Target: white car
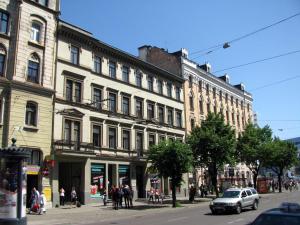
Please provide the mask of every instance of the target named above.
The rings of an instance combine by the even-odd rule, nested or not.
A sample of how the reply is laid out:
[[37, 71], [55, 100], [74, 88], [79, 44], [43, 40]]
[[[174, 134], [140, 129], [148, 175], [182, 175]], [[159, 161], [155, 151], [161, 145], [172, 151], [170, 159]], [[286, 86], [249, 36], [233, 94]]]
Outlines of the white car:
[[229, 211], [233, 211], [237, 213], [237, 214], [241, 213], [242, 209], [248, 207], [252, 207], [255, 211], [258, 207], [259, 201], [259, 196], [257, 192], [254, 188], [231, 188], [226, 190], [222, 196], [222, 197], [217, 198], [210, 202], [210, 207], [212, 214], [215, 214], [219, 212]]

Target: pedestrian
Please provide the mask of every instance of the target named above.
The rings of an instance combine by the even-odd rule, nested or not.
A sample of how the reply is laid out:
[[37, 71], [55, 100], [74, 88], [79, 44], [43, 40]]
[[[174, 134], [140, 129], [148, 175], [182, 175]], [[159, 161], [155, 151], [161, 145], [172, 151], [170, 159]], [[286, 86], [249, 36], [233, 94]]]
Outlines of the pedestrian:
[[76, 207], [77, 203], [77, 194], [75, 188], [76, 187], [72, 187], [71, 196], [71, 206], [75, 205], [74, 206]]
[[111, 195], [113, 207], [113, 209], [118, 210], [118, 187], [117, 189], [115, 185], [114, 184], [111, 190]]
[[200, 189], [200, 195], [202, 199], [204, 196], [204, 188], [203, 184], [201, 184]]
[[189, 193], [189, 201], [193, 203], [194, 201], [195, 196], [196, 192], [196, 188], [192, 185], [191, 185]]
[[159, 189], [156, 188], [154, 192], [155, 200], [155, 204], [156, 202], [159, 203], [160, 199], [160, 193]]
[[124, 194], [123, 190], [123, 186], [120, 186], [119, 191], [118, 189], [118, 193], [119, 207], [122, 208], [123, 208], [123, 204], [122, 206]]
[[34, 186], [31, 192], [30, 203], [29, 215], [32, 212], [38, 212], [39, 206], [38, 201], [39, 197], [39, 193], [36, 189]]
[[134, 192], [131, 186], [129, 186], [129, 202], [130, 208], [133, 208], [133, 204]]
[[65, 189], [64, 191], [63, 187], [61, 187], [60, 192], [60, 206], [64, 206], [65, 200]]
[[128, 184], [127, 186], [126, 184], [123, 188], [124, 198], [125, 208], [129, 208], [129, 196], [130, 192]]
[[148, 202], [148, 204], [151, 200], [153, 204], [154, 202], [154, 189], [155, 188], [151, 187], [148, 193], [149, 195]]
[[44, 192], [42, 191], [40, 196], [39, 197], [39, 201], [38, 199], [39, 205], [39, 213], [40, 215], [44, 213], [45, 215], [46, 211], [46, 198]]
[[107, 204], [107, 196], [106, 189], [104, 189], [103, 192], [103, 205], [106, 206]]

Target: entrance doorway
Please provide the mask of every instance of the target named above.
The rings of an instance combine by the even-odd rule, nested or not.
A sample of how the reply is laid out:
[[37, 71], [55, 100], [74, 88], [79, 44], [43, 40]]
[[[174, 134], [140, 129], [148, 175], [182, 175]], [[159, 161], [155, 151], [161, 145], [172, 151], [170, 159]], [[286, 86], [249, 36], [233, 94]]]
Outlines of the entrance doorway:
[[83, 192], [81, 180], [82, 170], [82, 164], [80, 163], [66, 163], [62, 162], [64, 163], [59, 163], [59, 189], [63, 187], [65, 191], [65, 200], [70, 202], [72, 187], [76, 188], [75, 189], [78, 197], [78, 199], [81, 203], [83, 199]]
[[145, 189], [145, 185], [144, 176], [145, 170], [144, 166], [136, 166], [136, 177], [137, 193], [138, 191], [137, 196], [139, 198], [145, 198], [145, 193], [146, 193]]
[[27, 175], [27, 194], [26, 203], [26, 207], [28, 208], [32, 207], [30, 205], [31, 192], [34, 187], [38, 190], [39, 186], [38, 185], [38, 175]]

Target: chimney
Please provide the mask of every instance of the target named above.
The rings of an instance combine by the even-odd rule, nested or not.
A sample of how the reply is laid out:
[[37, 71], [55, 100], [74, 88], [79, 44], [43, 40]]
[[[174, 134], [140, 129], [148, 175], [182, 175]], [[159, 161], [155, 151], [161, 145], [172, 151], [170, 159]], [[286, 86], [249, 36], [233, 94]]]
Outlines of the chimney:
[[188, 58], [188, 50], [184, 48], [181, 48], [182, 57], [187, 58]]
[[209, 63], [205, 63], [205, 64], [199, 66], [199, 67], [209, 73], [211, 72], [211, 65]]
[[149, 50], [153, 47], [149, 45], [144, 45], [138, 48], [138, 56], [141, 60], [146, 61], [147, 61], [147, 57]]

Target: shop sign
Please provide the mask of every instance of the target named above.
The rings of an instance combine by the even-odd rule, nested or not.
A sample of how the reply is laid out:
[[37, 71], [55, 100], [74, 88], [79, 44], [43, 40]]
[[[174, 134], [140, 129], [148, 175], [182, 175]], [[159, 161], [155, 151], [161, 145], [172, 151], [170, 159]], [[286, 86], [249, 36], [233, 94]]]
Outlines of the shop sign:
[[38, 175], [40, 168], [39, 166], [31, 165], [27, 165], [27, 175]]

